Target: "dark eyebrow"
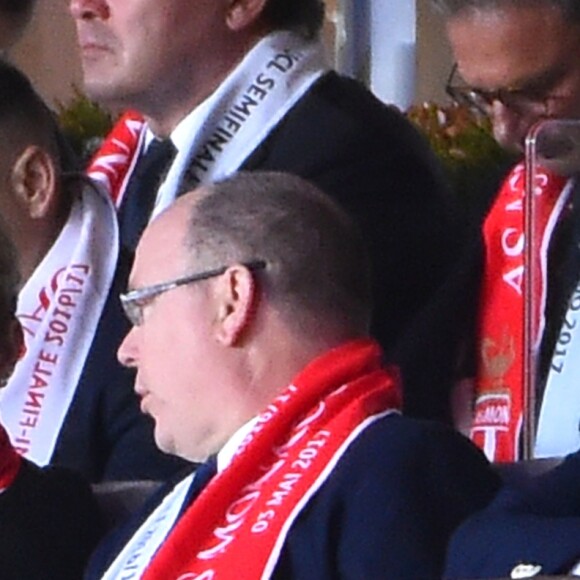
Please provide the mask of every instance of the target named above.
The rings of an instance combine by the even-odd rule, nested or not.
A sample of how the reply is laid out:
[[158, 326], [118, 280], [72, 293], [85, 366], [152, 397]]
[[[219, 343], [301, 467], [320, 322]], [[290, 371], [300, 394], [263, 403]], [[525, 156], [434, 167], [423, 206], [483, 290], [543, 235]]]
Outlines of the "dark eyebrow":
[[514, 86], [513, 92], [524, 93], [540, 93], [548, 91], [560, 80], [565, 73], [565, 68], [561, 65], [538, 74], [534, 77], [522, 81]]

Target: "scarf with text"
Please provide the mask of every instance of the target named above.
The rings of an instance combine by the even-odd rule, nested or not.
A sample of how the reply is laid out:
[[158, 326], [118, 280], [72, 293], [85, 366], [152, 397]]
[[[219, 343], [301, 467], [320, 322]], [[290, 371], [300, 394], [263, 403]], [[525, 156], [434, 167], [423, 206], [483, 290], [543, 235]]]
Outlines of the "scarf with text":
[[[569, 299], [566, 312], [561, 324], [551, 360], [539, 413], [534, 452], [534, 458], [563, 456], [577, 451], [580, 447], [580, 432], [578, 426], [578, 411], [580, 407], [580, 390], [577, 385], [580, 374], [580, 281], [578, 281]], [[573, 188], [575, 180], [570, 179], [570, 187]]]
[[[154, 215], [166, 208], [179, 194], [227, 176], [236, 171], [320, 76], [327, 70], [324, 65], [323, 51], [319, 43], [308, 42], [296, 34], [282, 31], [272, 33], [259, 41], [209, 98], [198, 106], [176, 129], [187, 128], [184, 143], [176, 143], [178, 154], [158, 192]], [[137, 156], [136, 152], [141, 150], [141, 137], [146, 126], [141, 118], [133, 112], [121, 118], [90, 164], [89, 174], [106, 184], [117, 206], [121, 203], [124, 190]]]
[[334, 349], [316, 359], [299, 374], [290, 386], [277, 397], [259, 417], [255, 426], [239, 447], [230, 465], [210, 482], [177, 523], [150, 563], [143, 576], [143, 580], [173, 580], [189, 578], [220, 579], [239, 578], [239, 565], [244, 562], [244, 578], [268, 578], [274, 569], [290, 527], [310, 499], [332, 474], [333, 470], [351, 443], [372, 423], [401, 408], [400, 388], [395, 376], [381, 366], [381, 350], [372, 340], [360, 339]]
[[534, 297], [533, 330], [534, 348], [538, 349], [544, 327], [544, 312], [547, 288], [547, 255], [549, 241], [556, 223], [563, 209], [570, 190], [564, 187], [567, 180], [543, 170], [536, 172], [534, 188], [535, 213], [533, 263], [525, 266], [525, 167], [521, 162], [508, 175], [484, 224], [483, 231], [486, 252], [480, 302], [478, 370], [475, 386], [475, 406], [471, 437], [491, 461], [509, 462], [519, 459], [519, 442], [524, 410], [523, 363], [524, 355], [524, 270], [530, 266], [537, 273], [532, 291]]
[[0, 491], [7, 489], [14, 481], [20, 469], [22, 461], [21, 457], [11, 445], [7, 432], [1, 425], [0, 427]]
[[17, 315], [24, 332], [25, 350], [5, 388], [0, 393], [0, 412], [5, 426], [17, 451], [39, 465], [46, 465], [50, 460], [62, 425], [73, 397], [112, 282], [117, 260], [118, 238], [114, 209], [106, 194], [97, 192], [97, 187], [87, 185], [79, 198], [74, 201], [69, 218], [55, 242], [20, 292], [18, 299]]

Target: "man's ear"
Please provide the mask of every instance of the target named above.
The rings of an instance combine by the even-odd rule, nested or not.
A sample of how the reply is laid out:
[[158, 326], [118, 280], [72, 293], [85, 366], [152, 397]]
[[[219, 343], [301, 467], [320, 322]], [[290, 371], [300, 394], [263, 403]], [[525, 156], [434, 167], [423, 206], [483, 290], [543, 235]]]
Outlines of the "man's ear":
[[267, 4], [268, 0], [230, 0], [227, 15], [226, 23], [231, 31], [239, 31], [247, 28], [255, 24], [259, 19]]
[[33, 220], [45, 217], [53, 208], [57, 202], [57, 186], [56, 171], [53, 160], [49, 153], [42, 148], [35, 145], [30, 145], [24, 149], [12, 167], [11, 178], [12, 189], [20, 205]]
[[228, 269], [224, 275], [220, 277], [215, 286], [215, 295], [217, 300], [216, 337], [220, 343], [226, 346], [232, 346], [239, 342], [243, 334], [249, 327], [253, 319], [258, 303], [258, 289], [252, 272], [243, 265], [234, 265]]

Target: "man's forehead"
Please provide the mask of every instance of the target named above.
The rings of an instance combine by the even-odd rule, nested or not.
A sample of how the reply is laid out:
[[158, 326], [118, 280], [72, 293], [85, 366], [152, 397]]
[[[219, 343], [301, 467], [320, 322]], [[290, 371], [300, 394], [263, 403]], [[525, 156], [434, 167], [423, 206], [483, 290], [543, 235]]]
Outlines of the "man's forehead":
[[199, 200], [207, 194], [207, 188], [202, 187], [181, 196], [176, 200], [147, 226], [138, 245], [130, 278], [132, 288], [165, 280], [164, 276], [173, 276], [183, 274], [180, 270], [186, 268], [191, 258], [191, 250], [188, 243], [189, 230], [191, 217], [195, 210], [195, 206]]
[[549, 68], [560, 64], [571, 41], [580, 40], [578, 34], [579, 26], [567, 22], [560, 11], [547, 5], [533, 3], [528, 6], [519, 5], [492, 9], [470, 11], [450, 19], [447, 24], [447, 30], [460, 73], [469, 84], [482, 88], [492, 89], [523, 85], [537, 76], [545, 73]]

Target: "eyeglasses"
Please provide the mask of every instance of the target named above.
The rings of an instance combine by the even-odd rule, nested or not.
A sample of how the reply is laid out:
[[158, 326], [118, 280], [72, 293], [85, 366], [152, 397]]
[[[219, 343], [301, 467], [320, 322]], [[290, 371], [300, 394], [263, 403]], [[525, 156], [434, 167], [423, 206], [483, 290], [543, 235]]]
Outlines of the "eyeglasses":
[[[225, 273], [230, 266], [222, 267], [183, 277], [170, 281], [136, 289], [120, 295], [120, 300], [125, 314], [133, 326], [140, 326], [143, 322], [143, 308], [154, 298], [161, 294], [184, 285], [208, 279], [219, 276]], [[257, 271], [266, 267], [266, 262], [262, 260], [243, 262], [240, 264], [253, 271]]]
[[455, 64], [447, 81], [445, 89], [447, 93], [456, 104], [467, 107], [477, 114], [487, 116], [491, 114], [494, 102], [500, 102], [505, 107], [519, 116], [550, 117], [549, 105], [551, 101], [557, 99], [564, 98], [566, 96], [551, 94], [546, 87], [552, 88], [561, 78], [561, 71], [556, 71], [555, 75], [542, 79], [541, 86], [524, 89], [515, 89], [509, 88], [490, 91], [474, 88], [464, 84], [458, 78], [458, 66]]

